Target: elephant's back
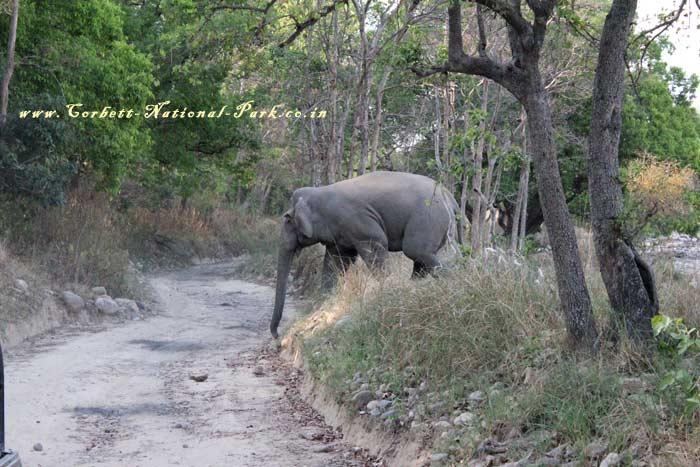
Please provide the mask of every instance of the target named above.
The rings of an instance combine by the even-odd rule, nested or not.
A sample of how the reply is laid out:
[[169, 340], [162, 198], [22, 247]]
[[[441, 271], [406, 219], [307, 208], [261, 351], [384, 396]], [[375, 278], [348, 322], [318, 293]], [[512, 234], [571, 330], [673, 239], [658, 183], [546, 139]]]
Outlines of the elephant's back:
[[399, 250], [408, 224], [417, 222], [427, 230], [448, 228], [450, 220], [452, 202], [445, 195], [442, 185], [428, 177], [400, 172], [373, 172], [355, 178], [336, 183], [327, 187], [337, 199], [343, 199], [340, 204], [350, 207], [349, 212], [341, 216], [347, 219], [373, 219], [380, 224], [388, 237], [390, 250]]
[[389, 201], [391, 206], [397, 208], [415, 208], [415, 202], [419, 199], [423, 201], [432, 197], [435, 193], [442, 194], [441, 185], [436, 181], [426, 176], [402, 172], [377, 171], [329, 185], [336, 193], [346, 196], [350, 199], [359, 199], [373, 204], [377, 201]]

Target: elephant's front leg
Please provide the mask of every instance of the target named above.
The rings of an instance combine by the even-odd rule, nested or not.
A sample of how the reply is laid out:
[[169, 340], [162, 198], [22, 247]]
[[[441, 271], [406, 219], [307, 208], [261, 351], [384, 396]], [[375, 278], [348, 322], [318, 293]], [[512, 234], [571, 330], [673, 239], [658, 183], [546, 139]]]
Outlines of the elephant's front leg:
[[324, 258], [322, 274], [322, 288], [325, 292], [330, 290], [335, 286], [339, 274], [347, 269], [347, 267], [355, 261], [357, 254], [355, 251], [340, 251], [339, 249], [331, 247], [326, 247], [326, 252]]
[[357, 249], [360, 256], [370, 269], [374, 272], [385, 272], [385, 263], [388, 249], [386, 243], [382, 241], [373, 240], [361, 242]]

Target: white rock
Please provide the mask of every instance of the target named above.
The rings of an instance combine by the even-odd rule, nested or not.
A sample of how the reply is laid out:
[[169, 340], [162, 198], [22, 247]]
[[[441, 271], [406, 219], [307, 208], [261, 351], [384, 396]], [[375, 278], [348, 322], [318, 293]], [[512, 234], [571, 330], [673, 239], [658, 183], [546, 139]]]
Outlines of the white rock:
[[100, 297], [96, 299], [95, 304], [98, 310], [106, 314], [111, 315], [119, 314], [120, 308], [119, 304], [109, 297], [105, 296], [106, 297]]
[[99, 286], [95, 287], [94, 287], [91, 289], [93, 294], [97, 296], [103, 296], [107, 295], [107, 291], [106, 291], [105, 287]]
[[477, 407], [481, 405], [485, 399], [484, 393], [481, 391], [474, 391], [468, 397], [470, 405]]
[[437, 431], [442, 431], [450, 429], [453, 426], [447, 421], [442, 420], [444, 421], [439, 421], [434, 423], [433, 426], [436, 430]]
[[371, 412], [372, 411], [376, 409], [379, 410], [379, 401], [377, 400], [372, 400], [367, 404], [366, 409]]
[[464, 412], [461, 414], [453, 420], [454, 425], [459, 426], [469, 426], [473, 425], [475, 420], [475, 416], [472, 413], [468, 412]]
[[84, 308], [85, 304], [84, 300], [78, 295], [70, 291], [64, 291], [62, 294], [62, 298], [66, 306], [70, 311], [75, 312], [82, 310]]
[[16, 279], [14, 283], [15, 288], [16, 288], [23, 293], [27, 293], [29, 288], [27, 282], [21, 279]]
[[135, 301], [130, 299], [122, 298], [117, 298], [113, 300], [125, 311], [129, 311], [135, 313], [139, 313], [139, 308]]
[[604, 459], [600, 464], [599, 467], [612, 467], [619, 466], [622, 460], [622, 458], [618, 453], [612, 452], [611, 451]]

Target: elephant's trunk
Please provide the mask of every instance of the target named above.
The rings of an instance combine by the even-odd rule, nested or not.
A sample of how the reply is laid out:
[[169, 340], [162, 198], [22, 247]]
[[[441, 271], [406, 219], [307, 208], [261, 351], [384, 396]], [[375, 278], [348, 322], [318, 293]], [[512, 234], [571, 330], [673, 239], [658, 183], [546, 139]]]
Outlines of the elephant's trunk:
[[276, 289], [275, 302], [270, 327], [271, 334], [275, 339], [278, 338], [278, 327], [281, 320], [286, 296], [287, 284], [295, 249], [288, 250], [282, 245], [279, 250], [277, 272]]

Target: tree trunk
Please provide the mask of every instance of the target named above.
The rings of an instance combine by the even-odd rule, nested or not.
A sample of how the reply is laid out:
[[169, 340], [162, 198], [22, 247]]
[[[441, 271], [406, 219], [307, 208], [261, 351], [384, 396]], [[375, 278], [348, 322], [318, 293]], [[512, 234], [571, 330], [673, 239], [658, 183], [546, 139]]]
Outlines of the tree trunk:
[[371, 159], [370, 163], [371, 171], [377, 171], [377, 163], [379, 159], [379, 146], [383, 121], [382, 99], [385, 87], [392, 70], [391, 66], [388, 66], [383, 75], [377, 87], [375, 105], [376, 108], [375, 113], [375, 125], [371, 150]]
[[440, 67], [434, 67], [428, 74], [446, 71], [470, 74], [491, 79], [508, 89], [521, 103], [526, 111], [536, 178], [545, 223], [549, 234], [561, 305], [564, 313], [569, 337], [573, 345], [589, 350], [595, 350], [597, 342], [597, 333], [573, 226], [568, 209], [560, 176], [553, 135], [553, 125], [539, 63], [545, 41], [547, 27], [557, 6], [557, 0], [527, 1], [534, 16], [532, 23], [521, 13], [521, 1], [472, 0], [477, 4], [487, 8], [506, 22], [512, 60], [505, 62], [495, 59], [487, 53], [487, 35], [479, 20], [479, 41], [478, 56], [466, 54], [464, 50], [460, 1], [449, 2], [448, 11], [448, 62]]
[[511, 243], [510, 248], [512, 252], [521, 251], [526, 229], [527, 207], [529, 188], [529, 182], [530, 160], [527, 150], [527, 144], [526, 117], [523, 111], [521, 118], [523, 124], [522, 131], [522, 161], [521, 165], [517, 197], [515, 205], [515, 211], [511, 228]]
[[5, 69], [3, 74], [0, 92], [0, 128], [4, 127], [7, 117], [9, 98], [9, 87], [15, 66], [15, 48], [19, 10], [19, 0], [13, 0], [8, 39], [7, 60]]
[[481, 120], [479, 123], [479, 134], [476, 146], [473, 150], [474, 175], [473, 180], [473, 208], [470, 237], [471, 241], [472, 254], [479, 254], [482, 242], [481, 240], [483, 227], [482, 220], [482, 208], [483, 160], [483, 156], [485, 145], [486, 117], [486, 113], [488, 109], [489, 87], [490, 80], [483, 80], [483, 88], [481, 100]]
[[625, 51], [627, 47], [631, 24], [634, 18], [637, 4], [637, 0], [614, 0], [606, 19], [601, 38], [594, 85], [589, 148], [589, 159], [588, 174], [593, 234], [600, 270], [612, 308], [624, 322], [628, 333], [635, 337], [651, 337], [651, 319], [658, 311], [658, 300], [652, 271], [637, 253], [630, 240], [626, 237], [622, 223], [623, 196], [619, 178], [619, 163], [618, 154], [621, 126], [621, 112], [624, 94], [625, 66]]
[[548, 100], [541, 78], [538, 74], [532, 77], [534, 86], [524, 98], [531, 149], [534, 160], [540, 201], [551, 246], [561, 304], [564, 311], [568, 332], [574, 343], [587, 343], [593, 345], [597, 340], [597, 331], [593, 320], [590, 297], [587, 289], [573, 224], [568, 209], [561, 180], [553, 136], [553, 127]]
[[518, 251], [522, 251], [524, 247], [524, 240], [527, 234], [529, 190], [530, 160], [530, 156], [526, 153], [526, 159], [523, 163], [524, 178], [523, 185], [524, 190], [523, 195], [520, 222], [520, 229], [518, 235]]

